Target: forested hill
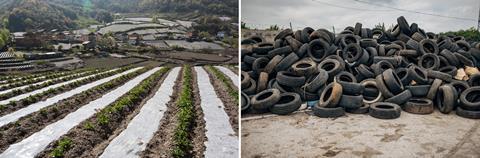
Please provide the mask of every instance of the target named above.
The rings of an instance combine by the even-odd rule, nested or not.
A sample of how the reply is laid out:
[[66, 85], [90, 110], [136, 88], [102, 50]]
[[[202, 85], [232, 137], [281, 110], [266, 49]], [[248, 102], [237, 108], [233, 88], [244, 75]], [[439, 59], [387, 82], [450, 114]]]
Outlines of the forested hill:
[[1, 25], [7, 27], [11, 32], [22, 31], [33, 29], [57, 29], [64, 30], [73, 29], [100, 22], [108, 22], [113, 20], [112, 14], [117, 13], [196, 13], [206, 15], [215, 15], [238, 16], [238, 0], [0, 0], [0, 13]]

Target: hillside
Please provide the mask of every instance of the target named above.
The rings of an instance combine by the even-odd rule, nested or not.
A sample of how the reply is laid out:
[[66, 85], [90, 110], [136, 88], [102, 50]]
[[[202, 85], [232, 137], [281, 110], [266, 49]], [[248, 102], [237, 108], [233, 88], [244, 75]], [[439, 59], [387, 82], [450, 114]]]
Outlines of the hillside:
[[0, 0], [0, 18], [3, 19], [1, 25], [9, 28], [12, 32], [29, 30], [34, 29], [57, 29], [64, 30], [73, 29], [100, 22], [110, 22], [113, 18], [112, 14], [117, 13], [197, 13], [203, 15], [215, 15], [238, 16], [238, 0], [227, 0], [225, 1], [219, 0], [144, 0]]

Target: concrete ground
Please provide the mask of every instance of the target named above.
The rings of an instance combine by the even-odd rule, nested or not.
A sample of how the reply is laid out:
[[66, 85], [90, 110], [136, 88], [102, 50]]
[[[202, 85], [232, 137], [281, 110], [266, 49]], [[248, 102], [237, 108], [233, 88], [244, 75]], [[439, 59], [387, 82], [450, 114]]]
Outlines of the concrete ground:
[[334, 119], [321, 118], [307, 114], [311, 112], [302, 111], [286, 116], [271, 115], [257, 116], [242, 118], [242, 147], [241, 155], [246, 158], [255, 157], [400, 157], [404, 158], [423, 157], [480, 158], [480, 120], [466, 119], [458, 116], [453, 113], [446, 115], [437, 111], [429, 115], [416, 115], [402, 111], [401, 118], [390, 120], [383, 120], [374, 118], [368, 115], [358, 114], [350, 114], [346, 116]]

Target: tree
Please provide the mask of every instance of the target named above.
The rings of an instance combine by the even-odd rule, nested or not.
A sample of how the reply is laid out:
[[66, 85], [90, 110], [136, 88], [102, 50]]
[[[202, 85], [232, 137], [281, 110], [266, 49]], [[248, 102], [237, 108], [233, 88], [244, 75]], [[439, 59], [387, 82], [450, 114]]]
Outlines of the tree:
[[245, 25], [247, 24], [243, 22], [242, 22], [241, 23], [241, 29], [251, 29]]
[[276, 25], [272, 25], [266, 30], [271, 30], [275, 31], [279, 30], [279, 27]]
[[480, 32], [475, 29], [476, 28], [471, 27], [471, 28], [464, 30], [454, 31], [450, 31], [442, 33], [439, 34], [442, 35], [447, 35], [458, 36], [462, 36], [468, 41], [480, 41]]
[[105, 11], [99, 11], [96, 15], [96, 20], [104, 23], [109, 23], [113, 21], [114, 19], [114, 17], [109, 12]]
[[374, 27], [383, 31], [385, 31], [385, 27], [384, 23], [380, 23], [374, 26]]

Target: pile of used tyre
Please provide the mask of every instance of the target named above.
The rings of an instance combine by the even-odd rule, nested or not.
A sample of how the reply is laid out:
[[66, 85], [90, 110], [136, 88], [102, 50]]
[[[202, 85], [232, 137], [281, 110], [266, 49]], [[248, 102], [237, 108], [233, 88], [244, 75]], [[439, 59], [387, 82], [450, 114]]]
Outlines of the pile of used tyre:
[[242, 40], [241, 85], [242, 92], [241, 103], [242, 114], [249, 113], [262, 113], [269, 112], [282, 115], [291, 113], [299, 109], [302, 103], [318, 101], [311, 107], [314, 115], [321, 117], [336, 117], [343, 116], [346, 112], [358, 114], [367, 113], [373, 117], [383, 119], [389, 119], [398, 118], [402, 110], [413, 114], [431, 114], [436, 109], [445, 114], [455, 111], [460, 117], [480, 119], [480, 74], [478, 70], [480, 63], [480, 43], [466, 41], [464, 37], [459, 36], [437, 35], [430, 32], [426, 32], [413, 22], [410, 26], [403, 16], [397, 19], [398, 24], [393, 29], [389, 30], [362, 28], [362, 24], [358, 23], [353, 27], [347, 27], [340, 33], [336, 35], [325, 29], [315, 30], [309, 27], [296, 31], [288, 29], [279, 32], [274, 39], [274, 43], [267, 43], [262, 36], [255, 36]]

